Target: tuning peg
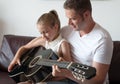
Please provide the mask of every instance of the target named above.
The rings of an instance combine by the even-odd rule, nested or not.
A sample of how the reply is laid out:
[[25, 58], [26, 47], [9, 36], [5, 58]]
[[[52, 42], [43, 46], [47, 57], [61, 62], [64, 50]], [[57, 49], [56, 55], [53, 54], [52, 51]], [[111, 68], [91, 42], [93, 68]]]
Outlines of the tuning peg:
[[77, 80], [81, 80], [82, 79], [82, 75], [79, 74], [75, 72], [72, 72], [72, 73], [75, 79], [76, 77]]
[[75, 79], [76, 77], [77, 80], [81, 80], [81, 82], [84, 82], [85, 78], [85, 76], [82, 76], [82, 75], [75, 72], [72, 72], [72, 73]]
[[84, 82], [85, 78], [86, 77], [82, 76], [81, 82]]

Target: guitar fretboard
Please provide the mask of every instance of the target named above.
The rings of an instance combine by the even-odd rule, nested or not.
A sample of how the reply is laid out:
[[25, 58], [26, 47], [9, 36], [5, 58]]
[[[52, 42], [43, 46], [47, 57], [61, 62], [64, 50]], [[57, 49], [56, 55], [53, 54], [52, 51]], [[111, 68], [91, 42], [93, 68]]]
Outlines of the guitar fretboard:
[[64, 61], [60, 62], [59, 60], [59, 62], [55, 60], [42, 59], [41, 59], [35, 63], [37, 64], [35, 65], [40, 65], [49, 66], [56, 65], [61, 68], [67, 68], [69, 66], [70, 62], [66, 62]]

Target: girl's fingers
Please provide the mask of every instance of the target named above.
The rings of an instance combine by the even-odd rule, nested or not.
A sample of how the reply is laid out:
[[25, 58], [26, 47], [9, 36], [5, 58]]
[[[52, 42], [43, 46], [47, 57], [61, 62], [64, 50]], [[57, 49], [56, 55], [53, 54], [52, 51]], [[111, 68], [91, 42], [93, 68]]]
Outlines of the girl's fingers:
[[15, 64], [14, 63], [10, 63], [10, 65], [8, 67], [8, 72], [10, 72], [14, 66]]
[[21, 65], [20, 60], [17, 61], [18, 65]]
[[58, 57], [60, 58], [56, 61], [66, 61], [61, 57]]

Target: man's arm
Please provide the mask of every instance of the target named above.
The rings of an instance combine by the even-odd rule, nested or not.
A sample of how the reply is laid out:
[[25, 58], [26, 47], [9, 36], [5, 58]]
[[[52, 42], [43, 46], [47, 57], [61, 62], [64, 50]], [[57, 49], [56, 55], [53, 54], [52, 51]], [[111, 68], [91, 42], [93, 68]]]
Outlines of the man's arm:
[[97, 63], [98, 62], [93, 62], [93, 67], [95, 67], [97, 72], [96, 71], [96, 76], [88, 80], [83, 81], [83, 82], [80, 80], [78, 80], [75, 78], [74, 77], [72, 74], [72, 73], [66, 72], [64, 72], [69, 74], [66, 74], [66, 77], [74, 81], [75, 81], [80, 84], [103, 84], [106, 78], [107, 73], [109, 69], [109, 65], [105, 64]]

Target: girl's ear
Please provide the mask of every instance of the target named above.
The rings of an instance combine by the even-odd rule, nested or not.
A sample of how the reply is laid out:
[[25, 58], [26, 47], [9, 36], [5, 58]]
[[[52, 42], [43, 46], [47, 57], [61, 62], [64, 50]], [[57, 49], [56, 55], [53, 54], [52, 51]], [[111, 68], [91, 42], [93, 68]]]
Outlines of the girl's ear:
[[54, 28], [55, 26], [55, 29], [58, 29], [58, 24], [55, 24]]

